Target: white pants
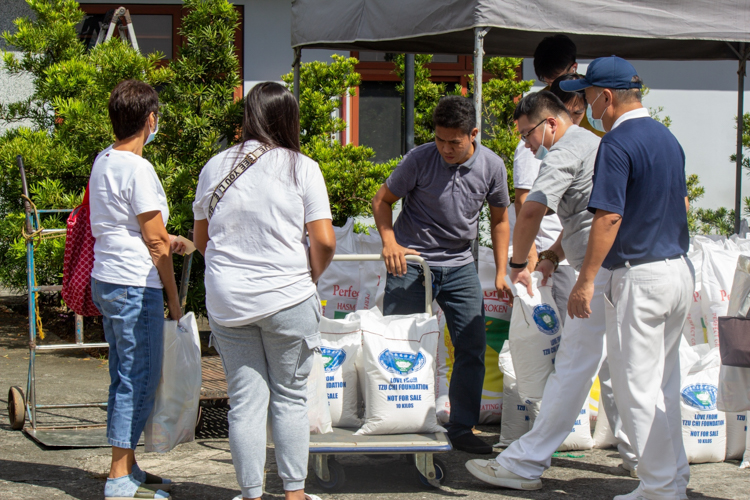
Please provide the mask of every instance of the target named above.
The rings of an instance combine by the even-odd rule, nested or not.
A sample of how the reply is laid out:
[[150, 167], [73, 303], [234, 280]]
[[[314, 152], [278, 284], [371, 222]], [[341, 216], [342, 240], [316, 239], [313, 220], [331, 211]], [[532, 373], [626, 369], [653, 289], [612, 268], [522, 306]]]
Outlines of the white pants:
[[649, 499], [674, 499], [685, 498], [690, 471], [682, 441], [680, 403], [680, 373], [678, 349], [681, 332], [687, 317], [694, 288], [694, 273], [684, 258], [621, 268], [610, 272], [610, 281], [605, 294], [608, 354], [615, 399], [620, 412], [622, 424], [639, 461], [640, 494]]
[[552, 276], [552, 295], [559, 312], [560, 312], [560, 319], [563, 326], [567, 320], [567, 304], [570, 293], [577, 280], [578, 272], [571, 265], [560, 265]]
[[618, 449], [624, 460], [630, 467], [635, 467], [636, 460], [623, 431], [613, 397], [606, 357], [606, 326], [604, 312], [604, 290], [609, 278], [609, 271], [603, 270], [596, 275], [594, 295], [591, 304], [592, 315], [588, 319], [568, 318], [563, 328], [560, 346], [555, 359], [555, 369], [546, 382], [540, 412], [531, 430], [513, 443], [497, 457], [497, 462], [506, 469], [527, 479], [537, 479], [550, 467], [552, 455], [570, 433], [586, 401], [595, 378], [599, 375], [601, 387], [601, 401], [613, 432], [620, 442]]

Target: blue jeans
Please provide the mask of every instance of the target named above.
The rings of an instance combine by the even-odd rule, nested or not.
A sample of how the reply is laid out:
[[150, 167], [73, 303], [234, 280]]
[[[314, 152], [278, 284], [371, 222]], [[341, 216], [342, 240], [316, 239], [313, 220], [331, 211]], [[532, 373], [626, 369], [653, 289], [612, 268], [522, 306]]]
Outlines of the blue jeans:
[[91, 278], [93, 301], [103, 316], [103, 326], [106, 340], [109, 344], [109, 369], [111, 381], [109, 391], [107, 414], [107, 435], [109, 444], [118, 448], [135, 449], [154, 405], [155, 394], [161, 375], [163, 344], [164, 305], [162, 289], [111, 284]]
[[[454, 438], [470, 432], [472, 427], [478, 424], [485, 371], [484, 357], [486, 346], [483, 294], [475, 266], [471, 263], [460, 267], [433, 267], [433, 296], [444, 312], [455, 352], [454, 366], [449, 388], [449, 396], [451, 408], [449, 422], [446, 426], [449, 437]], [[424, 312], [425, 291], [420, 266], [408, 264], [406, 275], [399, 277], [388, 273], [383, 304], [385, 315], [400, 315]]]

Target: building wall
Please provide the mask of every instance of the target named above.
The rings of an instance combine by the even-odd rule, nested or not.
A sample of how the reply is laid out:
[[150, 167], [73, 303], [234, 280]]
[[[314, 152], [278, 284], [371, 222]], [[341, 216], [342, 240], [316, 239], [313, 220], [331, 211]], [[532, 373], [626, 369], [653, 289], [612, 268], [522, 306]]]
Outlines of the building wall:
[[[736, 134], [738, 63], [733, 61], [631, 61], [645, 83], [651, 90], [643, 102], [645, 106], [653, 108], [663, 107], [661, 117], [668, 116], [672, 119], [671, 130], [686, 152], [686, 174], [697, 174], [705, 190], [705, 197], [697, 202], [697, 206], [708, 208], [726, 207], [734, 209], [735, 187], [735, 165], [728, 157], [736, 151]], [[524, 59], [524, 79], [536, 80], [533, 68], [533, 59]], [[745, 78], [745, 112], [750, 112], [750, 78]], [[750, 176], [743, 175], [742, 196], [750, 196]], [[584, 74], [589, 61], [580, 61], [579, 72]], [[540, 90], [543, 86], [537, 85], [531, 91]]]
[[[15, 102], [21, 101], [29, 97], [33, 91], [32, 79], [26, 75], [12, 76], [4, 69], [4, 64], [0, 58], [0, 104], [4, 105]], [[24, 0], [2, 0], [0, 3], [0, 33], [7, 31], [12, 33], [16, 31], [13, 22], [15, 19], [23, 16], [29, 16], [33, 14]], [[7, 45], [4, 39], [0, 38], [0, 50], [18, 53], [14, 47]], [[4, 132], [8, 126], [0, 122], [0, 133]], [[21, 123], [13, 126], [22, 125], [26, 123]]]

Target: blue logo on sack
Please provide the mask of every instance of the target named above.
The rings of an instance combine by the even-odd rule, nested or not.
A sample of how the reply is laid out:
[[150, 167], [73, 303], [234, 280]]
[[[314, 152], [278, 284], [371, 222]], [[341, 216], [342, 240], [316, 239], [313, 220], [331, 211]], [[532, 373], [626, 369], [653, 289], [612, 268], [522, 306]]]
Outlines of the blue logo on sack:
[[717, 386], [710, 384], [694, 384], [684, 388], [682, 392], [681, 392], [684, 403], [689, 406], [698, 410], [704, 411], [716, 409], [717, 403]]
[[556, 312], [549, 304], [541, 304], [534, 307], [533, 312], [533, 318], [539, 330], [543, 333], [549, 335], [553, 335], [557, 334], [560, 328], [560, 323]]
[[385, 349], [378, 357], [379, 363], [388, 371], [397, 375], [407, 375], [420, 370], [425, 365], [426, 361], [424, 355], [420, 352], [416, 354], [409, 353], [395, 352]]
[[346, 358], [346, 352], [342, 349], [337, 349], [326, 347], [321, 347], [321, 351], [324, 364], [324, 371], [327, 373], [336, 371], [343, 363]]

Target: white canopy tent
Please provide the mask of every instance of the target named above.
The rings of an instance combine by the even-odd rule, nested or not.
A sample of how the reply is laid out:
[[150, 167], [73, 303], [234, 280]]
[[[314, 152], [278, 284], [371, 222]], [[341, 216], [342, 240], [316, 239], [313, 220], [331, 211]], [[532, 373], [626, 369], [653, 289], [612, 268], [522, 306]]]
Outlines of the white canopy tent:
[[[741, 208], [743, 91], [747, 60], [750, 55], [750, 0], [575, 0], [537, 0], [533, 2], [514, 0], [405, 0], [398, 2], [387, 0], [293, 0], [291, 35], [295, 52], [295, 92], [298, 96], [299, 53], [302, 48], [317, 48], [413, 53], [474, 54], [475, 76], [481, 75], [483, 53], [495, 56], [531, 57], [537, 44], [545, 36], [561, 33], [567, 34], [576, 44], [579, 58], [593, 58], [615, 54], [626, 59], [691, 60], [738, 60], [738, 112], [735, 215], [735, 231], [739, 230]], [[406, 58], [406, 104], [407, 144], [413, 144], [413, 55]], [[474, 78], [478, 125], [480, 125], [481, 77]]]

